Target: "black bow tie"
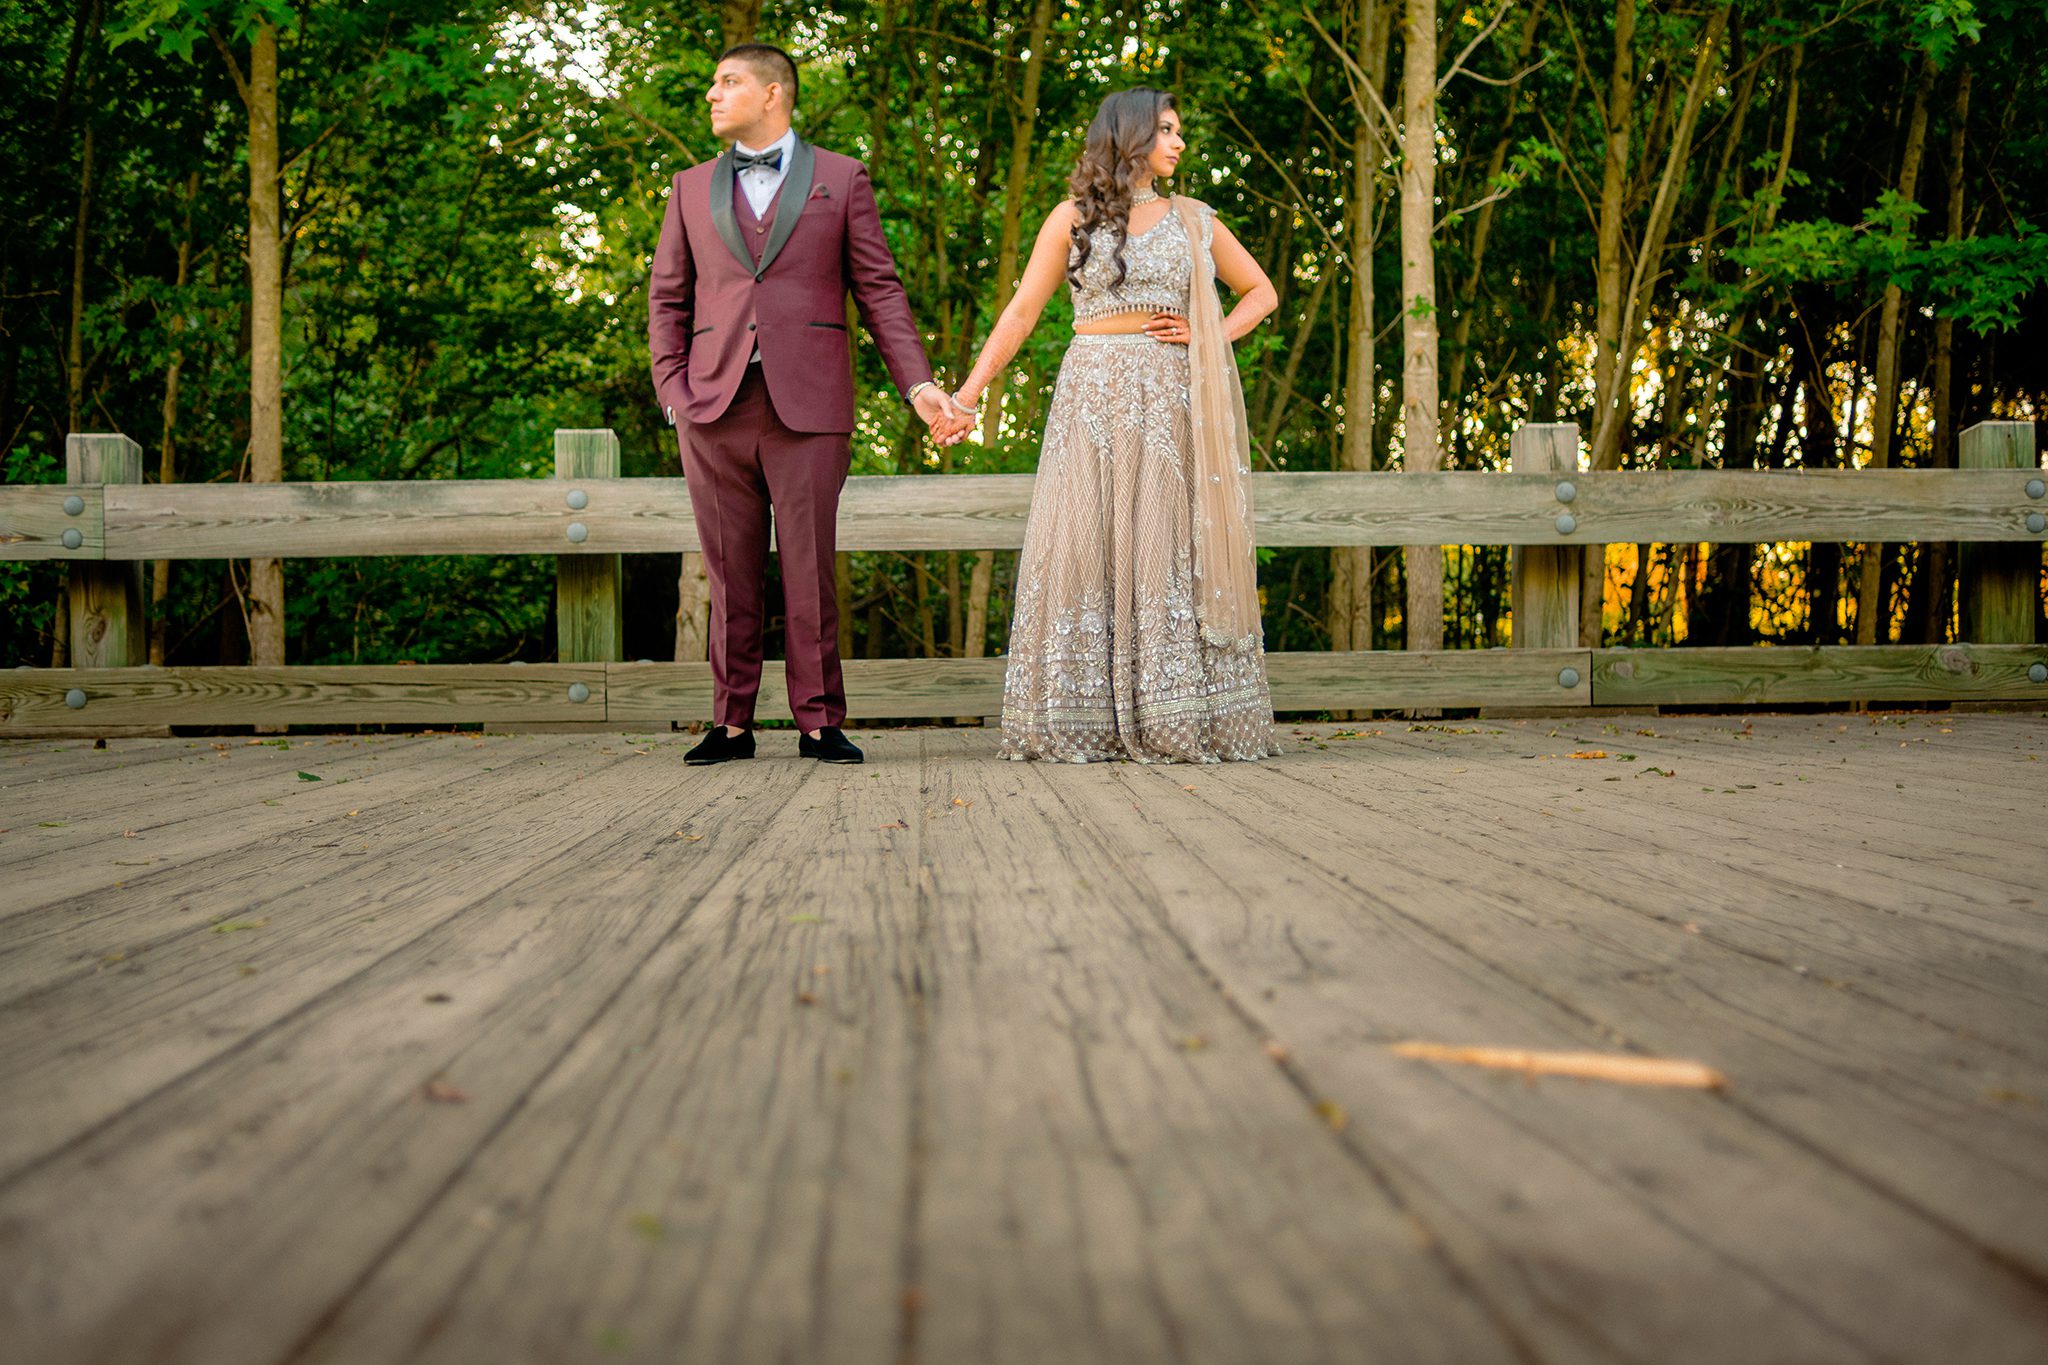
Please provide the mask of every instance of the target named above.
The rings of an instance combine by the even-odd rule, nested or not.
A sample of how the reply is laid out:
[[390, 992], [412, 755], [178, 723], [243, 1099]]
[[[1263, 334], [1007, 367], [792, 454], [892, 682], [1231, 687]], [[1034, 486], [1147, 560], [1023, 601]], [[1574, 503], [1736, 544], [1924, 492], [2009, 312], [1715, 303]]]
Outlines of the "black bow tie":
[[783, 156], [782, 148], [778, 147], [762, 152], [746, 152], [735, 147], [733, 155], [736, 172], [756, 167], [775, 171], [781, 168]]

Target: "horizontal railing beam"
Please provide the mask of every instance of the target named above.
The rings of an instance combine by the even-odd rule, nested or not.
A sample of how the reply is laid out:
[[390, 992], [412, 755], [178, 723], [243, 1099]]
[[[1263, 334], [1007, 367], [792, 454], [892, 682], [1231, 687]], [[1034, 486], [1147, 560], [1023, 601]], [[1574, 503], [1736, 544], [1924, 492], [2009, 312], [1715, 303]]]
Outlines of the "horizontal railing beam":
[[[1274, 706], [1281, 712], [1478, 706], [1568, 710], [1576, 707], [1896, 701], [2048, 700], [2048, 646], [1963, 644], [1932, 646], [1453, 650], [1425, 652], [1277, 653], [1267, 656]], [[400, 665], [12, 670], [0, 673], [0, 728], [10, 733], [145, 724], [422, 724], [602, 721], [627, 729], [711, 719], [711, 673], [707, 663], [588, 663], [537, 665]], [[849, 713], [856, 721], [995, 714], [1001, 709], [1004, 658], [847, 660], [844, 667]], [[763, 673], [757, 713], [765, 720], [790, 715], [780, 665], [771, 661]]]
[[[1828, 471], [1636, 471], [1542, 475], [1487, 472], [1263, 473], [1252, 480], [1257, 540], [1271, 546], [1438, 544], [1560, 545], [1622, 543], [1942, 540], [2048, 542], [2048, 492], [2037, 469]], [[668, 553], [699, 549], [685, 481], [669, 478], [174, 485], [0, 487], [0, 558], [119, 559], [515, 554]], [[849, 479], [840, 500], [839, 549], [1013, 549], [1020, 545], [1034, 481], [1031, 475], [960, 475], [941, 477], [872, 476]], [[76, 514], [63, 510], [67, 494], [82, 502]]]

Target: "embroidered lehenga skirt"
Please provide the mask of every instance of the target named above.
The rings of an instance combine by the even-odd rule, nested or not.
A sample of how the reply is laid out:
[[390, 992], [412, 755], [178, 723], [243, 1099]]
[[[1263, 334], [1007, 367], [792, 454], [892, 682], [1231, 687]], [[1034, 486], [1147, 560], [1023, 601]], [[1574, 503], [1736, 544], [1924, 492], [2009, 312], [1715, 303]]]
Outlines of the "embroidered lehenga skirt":
[[1195, 614], [1191, 565], [1194, 507], [1186, 348], [1136, 335], [1076, 335], [1064, 358], [1048, 417], [1020, 562], [1004, 689], [1002, 754], [1017, 759], [1214, 762], [1274, 755], [1272, 706], [1261, 649], [1216, 647], [1204, 641]]

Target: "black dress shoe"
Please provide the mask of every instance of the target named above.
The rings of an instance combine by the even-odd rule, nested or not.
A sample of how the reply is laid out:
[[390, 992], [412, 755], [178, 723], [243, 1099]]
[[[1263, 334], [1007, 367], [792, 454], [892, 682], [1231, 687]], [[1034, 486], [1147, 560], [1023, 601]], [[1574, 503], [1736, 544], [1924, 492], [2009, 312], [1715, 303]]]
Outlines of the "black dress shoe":
[[685, 765], [705, 765], [740, 759], [752, 759], [755, 755], [755, 739], [751, 728], [736, 736], [729, 735], [722, 724], [712, 728], [701, 742], [685, 755]]
[[799, 756], [812, 757], [828, 763], [841, 763], [858, 764], [864, 761], [863, 751], [849, 741], [838, 727], [823, 726], [815, 740], [806, 734], [799, 737]]

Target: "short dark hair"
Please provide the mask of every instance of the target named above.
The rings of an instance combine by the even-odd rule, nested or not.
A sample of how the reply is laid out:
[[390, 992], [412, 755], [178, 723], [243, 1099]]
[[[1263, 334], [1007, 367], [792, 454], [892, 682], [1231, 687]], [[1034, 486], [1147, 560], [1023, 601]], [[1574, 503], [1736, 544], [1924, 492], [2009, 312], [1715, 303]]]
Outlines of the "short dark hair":
[[790, 108], [795, 108], [799, 88], [796, 64], [786, 51], [774, 45], [756, 42], [747, 42], [732, 46], [723, 53], [719, 61], [738, 59], [747, 63], [764, 83], [783, 83], [788, 91]]

